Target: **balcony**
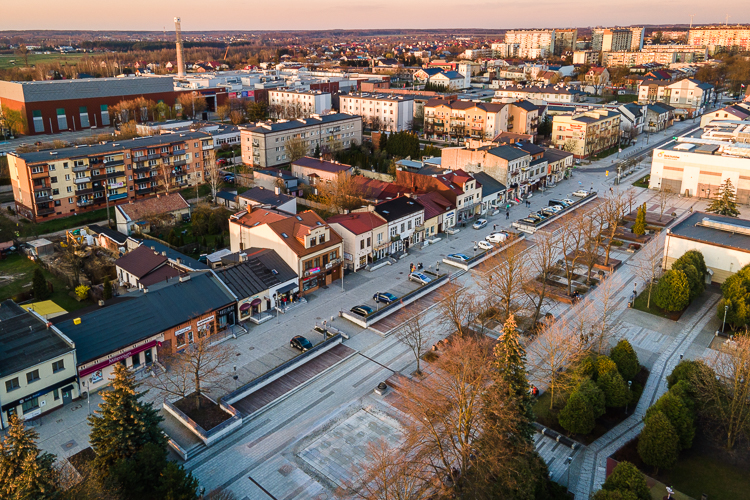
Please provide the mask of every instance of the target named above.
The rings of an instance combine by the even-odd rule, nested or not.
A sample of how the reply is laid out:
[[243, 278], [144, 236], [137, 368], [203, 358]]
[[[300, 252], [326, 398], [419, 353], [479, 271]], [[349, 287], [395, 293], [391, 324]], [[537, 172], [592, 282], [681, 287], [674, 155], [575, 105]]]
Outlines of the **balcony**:
[[148, 170], [152, 169], [151, 168], [151, 167], [144, 163], [136, 163], [133, 170], [136, 172]]
[[116, 160], [106, 161], [104, 162], [104, 166], [110, 167], [111, 166], [117, 166], [125, 164], [123, 159], [118, 159]]
[[141, 161], [146, 160], [150, 160], [157, 159], [161, 157], [161, 153], [154, 153], [156, 154], [152, 154], [140, 157], [139, 158], [139, 159], [143, 158], [142, 159]]
[[48, 176], [48, 172], [46, 170], [42, 170], [38, 172], [31, 171], [31, 178], [33, 179], [44, 178]]
[[50, 215], [55, 213], [55, 208], [53, 207], [48, 207], [44, 208], [37, 208], [37, 216], [41, 216]]
[[140, 196], [141, 195], [146, 195], [151, 193], [153, 188], [149, 187], [145, 187], [147, 188], [139, 188], [135, 190], [135, 194]]
[[89, 199], [78, 200], [76, 203], [77, 206], [82, 207], [89, 206], [93, 205], [94, 201], [94, 200], [89, 198]]
[[85, 165], [81, 166], [73, 166], [72, 171], [75, 172], [84, 172], [90, 169], [90, 166], [88, 165]]
[[122, 199], [127, 198], [128, 195], [126, 191], [125, 193], [122, 193], [113, 195], [109, 195], [108, 199], [111, 201], [114, 201]]
[[34, 184], [33, 186], [33, 190], [36, 191], [46, 190], [50, 189], [50, 186], [47, 184]]
[[172, 163], [172, 166], [176, 167], [180, 167], [185, 165], [187, 164], [187, 160], [177, 160]]
[[87, 188], [83, 189], [79, 189], [75, 191], [75, 195], [78, 196], [87, 195], [93, 193], [93, 188]]
[[202, 146], [202, 150], [212, 150], [213, 148], [213, 146], [209, 144], [205, 144], [205, 142]]
[[48, 202], [52, 200], [51, 195], [47, 194], [43, 194], [45, 195], [41, 195], [35, 196], [35, 201], [38, 205], [38, 203], [43, 203]]
[[106, 178], [108, 179], [126, 176], [124, 171], [115, 171], [106, 174]]

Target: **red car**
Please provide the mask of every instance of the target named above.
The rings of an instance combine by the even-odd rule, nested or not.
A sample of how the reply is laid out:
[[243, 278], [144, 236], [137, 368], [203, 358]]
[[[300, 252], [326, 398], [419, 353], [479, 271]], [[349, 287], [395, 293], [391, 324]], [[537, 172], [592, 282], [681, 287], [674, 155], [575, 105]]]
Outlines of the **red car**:
[[217, 165], [225, 165], [227, 164], [227, 160], [223, 158], [221, 159], [219, 159], [216, 161]]

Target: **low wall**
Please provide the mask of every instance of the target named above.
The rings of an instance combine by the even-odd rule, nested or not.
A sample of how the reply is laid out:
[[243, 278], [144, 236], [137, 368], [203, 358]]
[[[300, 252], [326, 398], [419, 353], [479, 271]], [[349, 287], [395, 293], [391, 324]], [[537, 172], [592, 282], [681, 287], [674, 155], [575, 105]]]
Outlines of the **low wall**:
[[359, 316], [347, 311], [340, 311], [339, 315], [344, 318], [364, 328], [366, 328], [427, 294], [449, 282], [449, 274], [443, 274], [443, 275], [427, 284], [401, 298], [398, 302], [391, 303], [366, 317]]
[[297, 203], [305, 206], [321, 210], [330, 211], [331, 207], [328, 205], [299, 197], [295, 198]]
[[244, 398], [288, 373], [315, 357], [331, 349], [344, 341], [340, 333], [309, 350], [302, 353], [291, 360], [261, 375], [243, 386], [221, 398], [221, 403], [231, 407], [232, 403]]
[[473, 258], [466, 262], [445, 258], [442, 261], [447, 264], [467, 271], [490, 258], [500, 253], [510, 247], [520, 242], [525, 240], [526, 236], [524, 235], [520, 235], [512, 240], [512, 241], [503, 246], [491, 251], [486, 251], [478, 256]]
[[166, 401], [163, 404], [163, 408], [206, 444], [206, 446], [210, 446], [233, 431], [241, 427], [243, 421], [241, 416], [238, 411], [229, 405], [223, 402], [218, 405], [225, 411], [231, 415], [231, 417], [217, 426], [207, 431], [203, 428], [170, 402]]
[[581, 199], [569, 207], [562, 210], [553, 216], [537, 224], [533, 224], [520, 222], [513, 222], [512, 227], [529, 234], [533, 234], [538, 230], [548, 225], [557, 220], [561, 217], [589, 203], [598, 197], [597, 193], [591, 193], [586, 197]]
[[378, 180], [385, 182], [394, 182], [394, 176], [390, 175], [391, 174], [377, 172], [370, 170], [362, 169], [358, 169], [359, 174], [365, 177]]

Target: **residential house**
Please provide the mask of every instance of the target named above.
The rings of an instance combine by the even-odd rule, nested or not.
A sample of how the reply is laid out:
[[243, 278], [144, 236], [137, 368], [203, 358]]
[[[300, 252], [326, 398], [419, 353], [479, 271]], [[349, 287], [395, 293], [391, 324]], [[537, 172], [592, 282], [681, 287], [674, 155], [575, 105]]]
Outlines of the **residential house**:
[[455, 71], [444, 71], [430, 77], [428, 81], [430, 84], [448, 90], [458, 90], [465, 89], [470, 87], [470, 75], [463, 75]]
[[557, 147], [573, 153], [577, 159], [586, 158], [618, 145], [620, 140], [620, 126], [621, 116], [619, 112], [599, 108], [594, 110], [581, 113], [574, 113], [558, 114], [553, 116], [552, 142]]
[[424, 125], [426, 134], [431, 134], [435, 137], [452, 137], [461, 138], [465, 137], [488, 138], [493, 137], [498, 133], [507, 129], [509, 118], [509, 109], [506, 105], [499, 103], [490, 103], [462, 100], [451, 100], [438, 98], [428, 100], [424, 107]]
[[[78, 377], [86, 391], [98, 390], [112, 381], [115, 363], [119, 363], [132, 370], [140, 370], [148, 366], [160, 356], [168, 356], [207, 336], [227, 335], [235, 323], [235, 310], [236, 298], [226, 286], [212, 273], [201, 273], [150, 288], [148, 292], [136, 291], [104, 307], [94, 306], [52, 319], [54, 324], [64, 335], [75, 343]], [[103, 334], [102, 325], [106, 325], [106, 334]]]
[[712, 121], [732, 120], [739, 121], [746, 121], [750, 120], [750, 108], [742, 106], [737, 104], [733, 104], [712, 112], [706, 113], [701, 116], [701, 121], [700, 126], [704, 127]]
[[525, 134], [535, 136], [537, 132], [540, 121], [539, 108], [534, 104], [527, 100], [520, 100], [509, 104], [509, 111], [507, 131], [518, 134]]
[[243, 209], [249, 209], [261, 207], [277, 209], [292, 214], [296, 214], [297, 209], [296, 198], [291, 196], [285, 195], [280, 193], [280, 188], [276, 187], [272, 190], [260, 186], [256, 186], [238, 195], [238, 208]]
[[232, 190], [220, 189], [217, 193], [215, 202], [219, 205], [223, 206], [231, 210], [236, 210], [239, 206], [238, 195], [236, 190]]
[[268, 190], [273, 190], [277, 187], [283, 188], [282, 192], [294, 196], [300, 196], [301, 192], [299, 186], [298, 179], [288, 170], [284, 170], [277, 168], [265, 168], [267, 169], [254, 170], [253, 175], [254, 185], [257, 187], [262, 187]]
[[344, 265], [355, 272], [386, 256], [390, 245], [390, 240], [387, 221], [375, 212], [367, 211], [335, 215], [326, 221], [342, 238], [344, 253]]
[[544, 148], [544, 157], [548, 163], [547, 185], [555, 184], [568, 176], [573, 166], [574, 157], [573, 153], [565, 151], [561, 149], [553, 148]]
[[437, 191], [433, 191], [422, 194], [411, 196], [424, 206], [425, 211], [424, 232], [424, 239], [428, 240], [449, 229], [455, 226], [456, 216], [456, 206], [448, 200], [441, 194]]
[[506, 186], [501, 183], [485, 172], [477, 172], [472, 175], [481, 185], [482, 189], [482, 196], [481, 215], [489, 214], [503, 206], [506, 201], [505, 195], [506, 193]]
[[495, 91], [495, 96], [492, 102], [511, 102], [526, 99], [535, 102], [558, 103], [562, 104], [569, 103], [580, 102], [586, 93], [582, 91], [559, 83], [555, 85], [542, 86], [534, 85], [529, 86], [515, 85], [509, 85], [501, 87]]
[[447, 169], [456, 170], [461, 169], [469, 173], [486, 172], [502, 184], [506, 186], [508, 199], [524, 195], [528, 189], [529, 168], [531, 161], [531, 155], [525, 151], [512, 145], [505, 145], [497, 146], [493, 143], [489, 142], [478, 145], [470, 144], [463, 148], [443, 148], [442, 153], [442, 166]]
[[522, 182], [522, 186], [526, 186], [529, 190], [534, 191], [541, 187], [545, 186], [547, 182], [548, 164], [544, 154], [545, 149], [539, 146], [529, 142], [518, 142], [514, 146], [528, 152], [531, 156], [531, 161], [528, 167], [528, 176], [526, 180]]
[[662, 131], [674, 124], [674, 114], [675, 108], [666, 104], [660, 103], [653, 103], [646, 106], [645, 130], [651, 133]]
[[714, 98], [714, 89], [713, 85], [689, 78], [676, 81], [664, 80], [644, 80], [638, 87], [638, 103], [650, 103], [657, 102], [669, 105], [680, 110], [677, 112], [688, 117], [703, 113]]
[[248, 212], [241, 212], [230, 217], [230, 247], [233, 252], [241, 252], [248, 248], [268, 248], [273, 250], [300, 276], [300, 296], [309, 293], [320, 287], [328, 285], [342, 276], [343, 249], [342, 238], [314, 212], [306, 211], [293, 215], [270, 209], [255, 209]]
[[479, 214], [481, 210], [482, 192], [482, 187], [472, 175], [460, 169], [448, 170], [441, 167], [429, 168], [425, 167], [416, 172], [397, 170], [397, 183], [410, 187], [418, 192], [426, 192], [437, 191], [456, 207], [456, 223], [463, 222]]
[[392, 95], [362, 93], [358, 94], [344, 95], [339, 96], [339, 108], [342, 113], [361, 116], [364, 124], [368, 125], [374, 130], [383, 130], [395, 132], [411, 130], [414, 113], [414, 97], [406, 95]]
[[293, 297], [299, 289], [298, 274], [274, 251], [269, 249], [249, 248], [237, 255], [239, 263], [216, 271], [218, 277], [237, 298], [237, 318], [241, 321], [249, 320], [258, 324], [273, 318], [272, 312], [276, 307], [282, 307], [286, 304], [291, 302]]
[[591, 89], [593, 94], [600, 95], [605, 87], [609, 83], [610, 79], [609, 71], [606, 67], [594, 66], [589, 69], [584, 76], [584, 80]]
[[32, 419], [68, 403], [79, 396], [79, 391], [76, 373], [76, 345], [44, 318], [32, 310], [28, 311], [9, 299], [0, 303], [0, 410], [0, 431], [9, 427], [9, 417], [14, 414], [23, 421]]
[[635, 103], [628, 103], [620, 106], [616, 109], [622, 114], [620, 125], [621, 129], [621, 133], [624, 139], [632, 140], [643, 132], [647, 113], [646, 106]]
[[316, 91], [306, 91], [286, 89], [268, 90], [268, 103], [270, 113], [278, 118], [285, 118], [289, 119], [306, 118], [316, 115], [321, 115], [330, 112], [332, 106], [331, 93]]
[[351, 175], [353, 168], [349, 165], [319, 159], [311, 157], [304, 157], [292, 162], [291, 167], [292, 174], [297, 178], [299, 182], [313, 186], [321, 182], [336, 182], [340, 174]]
[[164, 220], [173, 221], [181, 221], [183, 215], [190, 215], [190, 205], [179, 192], [164, 194], [158, 194], [154, 197], [130, 202], [116, 207], [115, 216], [118, 231], [126, 235], [130, 235], [134, 233], [149, 233], [151, 222]]
[[368, 210], [373, 210], [388, 223], [388, 234], [390, 241], [389, 254], [394, 254], [401, 251], [407, 251], [412, 246], [422, 242], [424, 235], [424, 206], [414, 199], [406, 196], [401, 196], [394, 199], [384, 201], [372, 207], [368, 207]]
[[434, 68], [422, 68], [414, 72], [412, 76], [415, 81], [421, 83], [425, 83], [432, 77], [442, 72], [442, 69], [432, 67]]
[[115, 262], [116, 273], [119, 281], [123, 286], [137, 288], [145, 288], [163, 281], [176, 280], [184, 273], [170, 265], [167, 256], [149, 248], [145, 245], [141, 245], [119, 258]]

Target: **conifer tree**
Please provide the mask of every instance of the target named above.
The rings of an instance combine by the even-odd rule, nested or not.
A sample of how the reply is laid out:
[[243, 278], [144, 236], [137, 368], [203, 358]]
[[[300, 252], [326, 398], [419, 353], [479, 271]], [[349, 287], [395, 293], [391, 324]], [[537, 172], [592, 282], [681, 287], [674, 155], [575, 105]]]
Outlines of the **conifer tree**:
[[103, 299], [106, 300], [111, 299], [113, 295], [113, 289], [111, 281], [109, 277], [110, 276], [105, 276], [103, 283]]
[[640, 366], [637, 354], [628, 340], [622, 338], [611, 351], [609, 356], [615, 363], [619, 372], [625, 380], [632, 380], [638, 373], [640, 369]]
[[162, 419], [151, 405], [140, 400], [146, 392], [138, 392], [134, 375], [119, 363], [115, 365], [114, 376], [110, 389], [102, 392], [103, 401], [94, 415], [87, 417], [91, 427], [90, 442], [97, 455], [95, 466], [104, 473], [119, 460], [133, 457], [147, 443], [155, 443], [165, 446], [165, 439], [158, 425]]
[[579, 392], [574, 392], [569, 398], [565, 406], [560, 412], [558, 416], [558, 420], [560, 425], [569, 432], [575, 434], [588, 434], [595, 428], [595, 417], [594, 411], [591, 405], [583, 394]]
[[10, 425], [8, 433], [0, 445], [0, 499], [24, 499], [45, 500], [59, 498], [59, 491], [57, 485], [58, 473], [53, 467], [55, 456], [39, 450], [36, 443], [39, 434], [33, 429], [27, 429], [17, 416], [10, 416]]
[[637, 213], [635, 222], [632, 229], [632, 232], [637, 235], [642, 235], [645, 233], [646, 221], [645, 217], [646, 215], [646, 207], [645, 202], [642, 206], [637, 209]]
[[660, 468], [670, 468], [678, 460], [679, 452], [680, 440], [674, 428], [666, 416], [660, 411], [656, 411], [646, 420], [646, 424], [640, 436], [637, 449], [640, 457], [646, 464], [654, 467], [657, 474]]
[[735, 190], [730, 179], [728, 177], [725, 182], [720, 186], [718, 197], [714, 199], [710, 205], [706, 210], [708, 212], [731, 217], [738, 217], [740, 213], [736, 203]]
[[526, 423], [522, 432], [527, 439], [531, 438], [533, 431], [531, 425], [534, 419], [532, 408], [531, 396], [529, 391], [530, 387], [526, 372], [526, 352], [520, 341], [516, 322], [514, 316], [510, 315], [503, 326], [503, 330], [498, 343], [495, 347], [494, 352], [496, 367], [496, 376], [502, 383], [501, 387], [507, 387], [510, 397], [517, 402], [518, 409]]
[[38, 301], [48, 299], [51, 294], [48, 286], [47, 281], [42, 272], [41, 268], [36, 267], [33, 274], [33, 286], [32, 290], [33, 290], [34, 299]]

